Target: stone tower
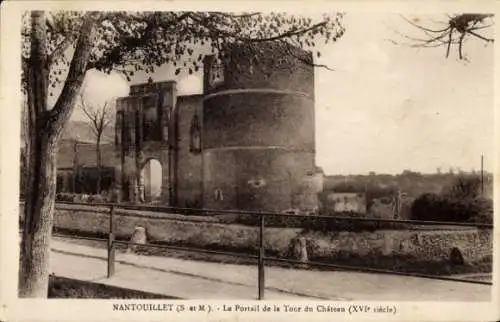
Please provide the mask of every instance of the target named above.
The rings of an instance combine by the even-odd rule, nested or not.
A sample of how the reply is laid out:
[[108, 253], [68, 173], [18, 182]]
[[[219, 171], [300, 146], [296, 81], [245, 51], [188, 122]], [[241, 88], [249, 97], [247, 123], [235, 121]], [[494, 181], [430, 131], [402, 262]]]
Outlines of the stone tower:
[[214, 56], [205, 60], [205, 93], [203, 101], [203, 131], [202, 135], [203, 179], [203, 204], [205, 208], [265, 211], [283, 211], [288, 210], [313, 211], [317, 206], [317, 188], [315, 174], [314, 71], [312, 65], [304, 64], [303, 60], [312, 59], [310, 54], [297, 49], [291, 51], [276, 44], [267, 43], [256, 47], [234, 46], [228, 50], [229, 59], [226, 65], [217, 65]]

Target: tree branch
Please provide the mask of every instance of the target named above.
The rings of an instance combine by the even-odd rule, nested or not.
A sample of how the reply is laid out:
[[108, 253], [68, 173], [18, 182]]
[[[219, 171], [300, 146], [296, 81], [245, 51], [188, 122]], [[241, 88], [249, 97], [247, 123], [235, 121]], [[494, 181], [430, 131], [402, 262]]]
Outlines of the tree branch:
[[[433, 38], [427, 39], [418, 38], [414, 37], [411, 37], [400, 32], [394, 29], [389, 27], [393, 32], [404, 38], [414, 42], [418, 42], [421, 44], [410, 44], [400, 43], [394, 40], [392, 40], [386, 39], [396, 45], [401, 44], [411, 47], [436, 47], [449, 44], [448, 43], [448, 41], [443, 41], [442, 38], [446, 37], [448, 34], [448, 32], [444, 32], [438, 36], [434, 36], [426, 32], [424, 33], [429, 36]], [[436, 46], [432, 45], [428, 45], [429, 43], [436, 42], [437, 41], [441, 42], [440, 43], [440, 44]]]
[[60, 95], [54, 107], [50, 112], [50, 117], [51, 121], [49, 124], [50, 128], [48, 130], [60, 135], [62, 129], [73, 109], [74, 98], [79, 91], [83, 82], [91, 50], [94, 44], [95, 28], [96, 19], [100, 14], [97, 12], [87, 12], [83, 18], [83, 22], [77, 42], [75, 50], [64, 86]]
[[434, 33], [438, 33], [448, 31], [446, 30], [450, 29], [450, 26], [447, 26], [446, 28], [439, 30], [432, 30], [432, 29], [421, 26], [411, 21], [402, 15], [400, 15], [400, 17], [413, 26], [419, 29], [429, 32]]
[[324, 68], [330, 71], [335, 71], [335, 69], [333, 69], [326, 65], [322, 64], [318, 64], [314, 63], [314, 59], [313, 57], [313, 61], [309, 61], [306, 59], [297, 55], [294, 53], [293, 52], [290, 47], [291, 46], [288, 42], [284, 41], [282, 41], [287, 49], [288, 54], [297, 59], [303, 63], [310, 66], [315, 67]]
[[216, 34], [220, 37], [227, 38], [233, 38], [240, 41], [249, 42], [264, 42], [277, 40], [294, 36], [301, 35], [308, 32], [327, 24], [327, 21], [323, 21], [315, 24], [307, 28], [295, 30], [289, 30], [283, 33], [279, 34], [275, 36], [263, 38], [239, 37], [233, 33], [221, 30], [220, 28], [215, 28], [207, 23], [208, 20], [197, 17], [190, 13], [190, 18], [202, 25]]
[[240, 19], [241, 18], [250, 18], [257, 15], [261, 15], [262, 13], [260, 12], [246, 13], [238, 15], [233, 14], [229, 13], [221, 12], [216, 12], [216, 14], [230, 18]]
[[487, 25], [481, 26], [469, 28], [468, 30], [470, 31], [473, 30], [471, 31], [478, 30], [488, 28], [493, 26], [495, 24], [491, 24]]
[[488, 42], [494, 42], [494, 39], [490, 38], [487, 38], [478, 34], [473, 31], [469, 30], [466, 31], [466, 32], [476, 37]]
[[463, 51], [462, 51], [464, 36], [465, 38], [465, 33], [462, 33], [459, 41], [459, 59], [462, 59], [463, 57]]
[[451, 46], [452, 42], [452, 38], [453, 28], [451, 28], [449, 32], [449, 39], [447, 47], [446, 57], [448, 58], [449, 56]]
[[94, 112], [93, 114], [92, 111], [85, 102], [82, 94], [80, 94], [80, 107], [81, 109], [91, 122], [95, 122], [94, 121], [96, 117]]
[[243, 38], [241, 39], [246, 41], [253, 42], [264, 42], [276, 40], [290, 37], [303, 34], [327, 24], [327, 20], [322, 22], [318, 23], [311, 26], [307, 28], [295, 31], [291, 30], [273, 37], [263, 38], [251, 39], [253, 38]]
[[[409, 24], [423, 31], [430, 38], [425, 40], [412, 38], [407, 36], [402, 36], [408, 39], [424, 43], [415, 45], [412, 47], [436, 47], [440, 45], [435, 46], [431, 45], [436, 42], [440, 42], [447, 45], [446, 53], [446, 57], [449, 57], [452, 44], [458, 44], [458, 54], [460, 59], [464, 59], [463, 49], [467, 34], [487, 42], [494, 42], [494, 39], [481, 35], [474, 30], [478, 30], [487, 28], [493, 25], [493, 23], [487, 24], [485, 23], [485, 19], [494, 16], [491, 14], [482, 14], [466, 13], [464, 14], [448, 15], [448, 27], [440, 30], [434, 30], [417, 24], [402, 16], [401, 17]], [[442, 39], [448, 34], [448, 39], [445, 43]], [[456, 36], [459, 39], [452, 39]], [[435, 34], [439, 34], [436, 37]]]
[[48, 58], [48, 60], [47, 64], [49, 68], [53, 65], [56, 59], [60, 56], [74, 43], [75, 39], [73, 39], [73, 35], [67, 35], [56, 47], [53, 52], [52, 52]]
[[111, 115], [110, 106], [108, 101], [105, 102], [103, 106], [99, 106], [90, 104], [86, 101], [84, 96], [82, 93], [79, 94], [80, 104], [78, 105], [87, 117], [89, 125], [95, 136], [97, 141], [101, 139], [103, 131], [111, 121]]
[[444, 33], [438, 36], [425, 41], [423, 41], [427, 44], [440, 40], [448, 35], [447, 34], [445, 31]]

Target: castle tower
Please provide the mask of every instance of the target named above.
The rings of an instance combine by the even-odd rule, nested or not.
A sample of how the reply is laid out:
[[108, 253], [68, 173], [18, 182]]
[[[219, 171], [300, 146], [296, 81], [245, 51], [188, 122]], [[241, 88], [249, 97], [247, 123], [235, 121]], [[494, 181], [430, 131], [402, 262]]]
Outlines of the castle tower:
[[311, 65], [304, 64], [303, 60], [312, 60], [311, 54], [297, 49], [290, 49], [274, 43], [267, 43], [257, 46], [232, 46], [227, 52], [230, 60], [223, 66], [217, 65], [214, 57], [208, 57], [205, 61], [205, 93], [203, 102], [202, 151], [203, 177], [203, 206], [207, 208], [264, 211], [282, 211], [292, 209], [310, 211], [317, 206], [315, 174], [314, 70]]

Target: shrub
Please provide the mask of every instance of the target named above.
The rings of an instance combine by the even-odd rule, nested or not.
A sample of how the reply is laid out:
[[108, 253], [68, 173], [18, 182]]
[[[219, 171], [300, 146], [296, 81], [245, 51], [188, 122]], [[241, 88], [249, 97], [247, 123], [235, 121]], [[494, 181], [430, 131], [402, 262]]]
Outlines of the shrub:
[[374, 199], [370, 208], [370, 212], [373, 217], [378, 218], [390, 219], [394, 218], [394, 208], [392, 204], [384, 204], [381, 200], [377, 199]]
[[469, 222], [478, 223], [494, 224], [493, 223], [493, 200], [484, 198], [478, 198], [475, 203], [475, 208], [479, 210], [469, 218]]
[[56, 201], [69, 202], [73, 202], [76, 200], [76, 196], [75, 194], [67, 193], [59, 193], [57, 194], [56, 195]]
[[[330, 218], [318, 217], [313, 215], [305, 217], [293, 216], [266, 216], [265, 221], [265, 227], [275, 227], [298, 228], [307, 231], [334, 232], [346, 231], [353, 232], [361, 232], [366, 231], [371, 232], [377, 230], [411, 229], [411, 225], [400, 223], [394, 223], [388, 222], [356, 220], [356, 218], [364, 218], [365, 214], [352, 213], [348, 212], [344, 213], [334, 213]], [[217, 216], [221, 223], [238, 224], [253, 226], [260, 226], [260, 216], [252, 215], [233, 215], [231, 216]], [[351, 217], [351, 219], [345, 217]]]
[[101, 195], [91, 195], [87, 198], [86, 202], [93, 203], [103, 203], [107, 200]]
[[89, 195], [85, 194], [67, 193], [60, 193], [56, 194], [56, 201], [64, 202], [95, 203], [103, 203], [107, 201], [107, 196], [105, 195]]
[[472, 198], [457, 198], [450, 195], [424, 194], [415, 200], [412, 206], [411, 213], [412, 219], [417, 220], [440, 221], [465, 222], [477, 222], [492, 223], [492, 201], [480, 197]]

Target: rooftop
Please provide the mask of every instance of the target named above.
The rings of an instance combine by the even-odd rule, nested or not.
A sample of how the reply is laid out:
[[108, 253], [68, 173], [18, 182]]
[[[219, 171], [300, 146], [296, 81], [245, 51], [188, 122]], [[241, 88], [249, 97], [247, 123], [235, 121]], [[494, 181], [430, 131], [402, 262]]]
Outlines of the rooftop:
[[[95, 143], [80, 142], [72, 140], [64, 140], [57, 155], [57, 165], [59, 169], [69, 168], [73, 168], [75, 162], [82, 167], [97, 167], [96, 147]], [[101, 167], [114, 167], [116, 162], [114, 151], [114, 143], [101, 143]], [[76, 158], [74, 157], [76, 152]]]

